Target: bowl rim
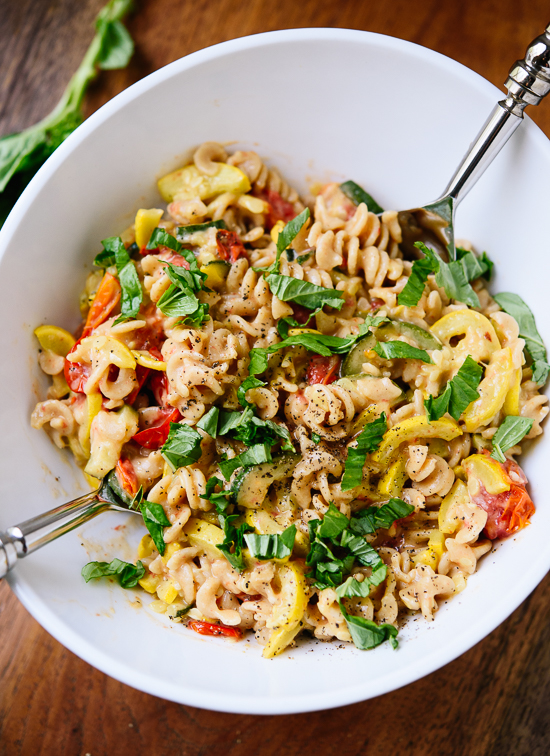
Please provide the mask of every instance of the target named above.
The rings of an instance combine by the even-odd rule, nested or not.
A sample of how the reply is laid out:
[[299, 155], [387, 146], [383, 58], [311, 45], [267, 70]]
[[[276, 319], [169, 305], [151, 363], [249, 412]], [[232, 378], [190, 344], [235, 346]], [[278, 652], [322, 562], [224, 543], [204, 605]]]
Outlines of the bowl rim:
[[[471, 624], [452, 645], [436, 649], [428, 658], [424, 657], [408, 667], [406, 674], [396, 671], [379, 678], [376, 684], [359, 685], [339, 691], [327, 690], [313, 694], [288, 695], [275, 699], [260, 699], [252, 695], [227, 696], [224, 692], [197, 690], [178, 681], [176, 685], [131, 668], [115, 660], [67, 626], [23, 579], [19, 581], [15, 570], [8, 575], [8, 582], [15, 594], [29, 612], [53, 637], [78, 656], [104, 673], [143, 692], [180, 703], [222, 712], [256, 714], [288, 714], [321, 710], [349, 704], [387, 693], [409, 684], [433, 672], [466, 652], [503, 622], [534, 589], [550, 569], [550, 553], [545, 563], [541, 558], [525, 572], [521, 584], [510, 585], [505, 605], [491, 612], [489, 622], [485, 617]], [[406, 53], [447, 71], [480, 92], [501, 98], [503, 93], [480, 75], [458, 62], [442, 54], [412, 42], [374, 32], [319, 27], [283, 30], [260, 33], [223, 42], [192, 53], [169, 64], [133, 84], [106, 103], [81, 124], [58, 148], [35, 175], [18, 200], [0, 231], [0, 260], [8, 246], [24, 214], [53, 174], [87, 136], [117, 112], [144, 93], [181, 72], [233, 53], [289, 42], [320, 41], [347, 41]], [[538, 149], [547, 153], [550, 161], [550, 141], [532, 121], [529, 127]]]

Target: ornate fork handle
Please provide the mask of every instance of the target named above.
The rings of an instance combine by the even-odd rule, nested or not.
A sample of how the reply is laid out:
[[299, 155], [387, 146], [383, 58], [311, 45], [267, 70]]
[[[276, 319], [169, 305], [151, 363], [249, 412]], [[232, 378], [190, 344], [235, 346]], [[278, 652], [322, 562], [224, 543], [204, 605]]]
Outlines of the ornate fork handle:
[[505, 84], [509, 95], [497, 104], [460, 164], [441, 198], [452, 197], [456, 206], [467, 194], [521, 123], [523, 118], [523, 111], [527, 105], [538, 105], [550, 90], [550, 23], [544, 33], [539, 36], [529, 45], [524, 60], [516, 61], [511, 68]]

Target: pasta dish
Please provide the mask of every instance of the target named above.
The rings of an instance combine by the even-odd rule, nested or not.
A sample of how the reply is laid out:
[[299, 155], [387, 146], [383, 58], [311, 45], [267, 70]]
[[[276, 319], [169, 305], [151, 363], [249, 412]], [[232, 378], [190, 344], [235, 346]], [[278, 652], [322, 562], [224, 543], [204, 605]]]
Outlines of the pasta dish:
[[446, 259], [419, 241], [417, 259], [403, 259], [399, 214], [385, 210], [354, 181], [314, 186], [304, 199], [253, 151], [227, 152], [223, 145], [207, 141], [196, 150], [191, 163], [159, 179], [162, 208], [138, 209], [134, 224], [119, 236], [104, 239], [80, 298], [83, 325], [75, 336], [55, 325], [37, 327], [40, 368], [52, 378], [48, 394], [32, 413], [32, 426], [45, 429], [59, 448], [68, 447], [101, 497], [139, 511], [146, 529], [133, 564], [118, 560], [87, 563], [81, 572], [86, 580], [112, 575], [123, 588], [137, 588], [153, 596], [149, 607], [196, 632], [236, 639], [252, 630], [267, 659], [278, 655], [303, 632], [322, 640], [338, 639], [368, 650], [388, 640], [396, 648], [398, 627], [412, 612], [432, 621], [440, 603], [462, 591], [493, 543], [527, 526], [535, 511], [518, 458], [524, 442], [541, 434], [548, 400], [541, 392], [550, 368], [531, 310], [517, 294], [488, 292], [493, 262], [462, 240]]

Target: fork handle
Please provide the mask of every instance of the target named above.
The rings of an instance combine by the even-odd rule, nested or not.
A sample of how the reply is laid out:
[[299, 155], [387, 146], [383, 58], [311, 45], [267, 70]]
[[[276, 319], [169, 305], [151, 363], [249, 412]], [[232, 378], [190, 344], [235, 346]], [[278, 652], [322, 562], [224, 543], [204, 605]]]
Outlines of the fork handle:
[[36, 517], [27, 520], [0, 533], [0, 578], [4, 577], [15, 565], [18, 559], [23, 557], [71, 530], [77, 527], [101, 512], [110, 507], [109, 503], [99, 500], [97, 491], [93, 491]]
[[453, 176], [442, 197], [453, 197], [456, 205], [464, 198], [521, 123], [523, 118], [523, 111], [527, 105], [538, 105], [550, 90], [550, 23], [544, 33], [537, 37], [529, 46], [523, 60], [516, 61], [511, 68], [505, 84], [509, 95], [496, 105]]

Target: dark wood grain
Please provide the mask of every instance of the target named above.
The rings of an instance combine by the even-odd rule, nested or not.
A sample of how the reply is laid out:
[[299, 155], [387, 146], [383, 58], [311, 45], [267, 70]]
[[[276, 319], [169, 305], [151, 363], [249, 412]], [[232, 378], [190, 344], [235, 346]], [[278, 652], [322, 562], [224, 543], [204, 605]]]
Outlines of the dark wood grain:
[[[262, 717], [221, 714], [170, 703], [130, 689], [88, 666], [51, 638], [23, 609], [5, 583], [0, 585], [0, 756], [149, 756], [202, 756], [209, 753], [218, 756], [386, 756], [390, 754], [418, 756], [546, 756], [550, 751], [550, 646], [547, 642], [550, 610], [550, 581], [548, 577], [510, 619], [468, 653], [439, 671], [403, 689], [374, 700], [326, 712], [282, 717]], [[142, 0], [129, 25], [137, 44], [137, 52], [127, 71], [102, 73], [91, 89], [86, 105], [88, 114], [134, 81], [185, 54], [231, 38], [275, 29], [308, 26], [333, 26], [371, 30], [407, 39], [455, 58], [500, 86], [512, 61], [523, 56], [526, 45], [550, 20], [550, 8], [544, 0], [396, 0], [376, 3], [359, 0], [279, 0], [276, 4], [260, 0]], [[0, 134], [24, 128], [46, 114], [53, 107], [91, 40], [93, 19], [103, 0], [0, 0]], [[529, 113], [550, 136], [550, 102]]]

